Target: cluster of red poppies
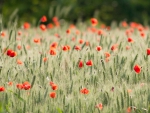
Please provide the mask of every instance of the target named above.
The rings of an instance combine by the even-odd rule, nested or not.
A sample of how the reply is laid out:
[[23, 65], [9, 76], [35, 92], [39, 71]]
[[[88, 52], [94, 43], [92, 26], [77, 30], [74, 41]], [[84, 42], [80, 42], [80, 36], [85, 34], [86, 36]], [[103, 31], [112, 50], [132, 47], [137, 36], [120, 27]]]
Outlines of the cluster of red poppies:
[[[84, 64], [83, 61], [80, 60], [78, 64], [78, 67], [81, 68], [85, 65]], [[93, 64], [92, 60], [90, 60], [86, 62], [87, 67], [88, 66], [92, 66]]]
[[[52, 89], [53, 90], [57, 90], [58, 88], [58, 87], [55, 83], [51, 81], [50, 83], [49, 83]], [[51, 98], [55, 98], [56, 96], [56, 92], [52, 92], [49, 94]]]
[[29, 90], [31, 87], [30, 83], [26, 81], [27, 82], [25, 82], [22, 84], [20, 84], [20, 83], [16, 85], [17, 88], [21, 90], [24, 89], [25, 90]]
[[18, 54], [16, 52], [10, 49], [7, 50], [7, 55], [11, 57], [14, 57]]

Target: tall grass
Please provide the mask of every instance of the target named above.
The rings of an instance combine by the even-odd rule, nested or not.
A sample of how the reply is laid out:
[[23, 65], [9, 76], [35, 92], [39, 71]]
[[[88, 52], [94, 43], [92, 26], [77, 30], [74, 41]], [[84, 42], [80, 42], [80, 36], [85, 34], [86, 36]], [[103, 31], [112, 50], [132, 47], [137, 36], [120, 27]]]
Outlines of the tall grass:
[[[70, 113], [126, 113], [128, 107], [132, 107], [132, 111], [136, 113], [146, 113], [150, 112], [150, 88], [148, 87], [150, 84], [149, 56], [146, 55], [146, 50], [149, 46], [150, 39], [149, 38], [149, 31], [145, 30], [146, 37], [142, 38], [138, 33], [136, 28], [131, 36], [134, 40], [134, 43], [127, 42], [127, 37], [125, 34], [125, 29], [118, 27], [110, 30], [102, 29], [105, 33], [101, 36], [87, 30], [86, 24], [80, 24], [76, 26], [81, 32], [79, 35], [75, 34], [75, 29], [71, 29], [71, 34], [66, 33], [68, 26], [62, 26], [59, 28], [56, 27], [43, 32], [38, 28], [32, 28], [27, 30], [21, 29], [14, 30], [13, 27], [9, 31], [8, 29], [2, 30], [6, 33], [6, 37], [0, 37], [1, 42], [0, 71], [0, 86], [4, 86], [7, 90], [4, 92], [0, 92], [0, 112], [3, 113]], [[26, 91], [17, 89], [16, 84], [25, 82], [23, 81], [29, 81], [31, 84], [31, 89]], [[58, 95], [54, 99], [50, 98], [49, 93], [53, 91], [48, 83], [52, 81], [58, 85], [58, 90], [54, 92]], [[49, 47], [52, 42], [58, 42], [58, 47], [56, 56], [51, 56], [49, 53]], [[9, 48], [14, 50], [17, 52], [17, 56], [13, 58], [8, 57], [3, 51], [4, 48]], [[136, 74], [133, 69], [135, 64], [142, 66], [142, 70], [140, 74]], [[79, 44], [78, 39], [91, 42], [89, 47], [84, 44]], [[79, 92], [82, 88], [86, 88], [89, 90], [89, 94], [85, 95]], [[68, 45], [71, 47], [70, 51], [63, 51], [61, 46]], [[42, 38], [42, 42], [39, 44], [34, 43], [33, 38]], [[105, 52], [109, 52], [111, 55], [108, 62], [105, 61]], [[78, 61], [80, 60], [84, 61], [84, 68], [78, 68]], [[114, 51], [110, 49], [112, 45], [118, 43], [118, 50]], [[83, 48], [79, 51], [76, 51], [73, 47], [77, 44]], [[88, 60], [93, 60], [93, 67], [86, 66]], [[101, 110], [95, 107], [99, 103], [103, 103], [103, 109]], [[23, 65], [18, 65], [16, 62], [17, 58], [23, 61]], [[99, 52], [95, 49], [98, 45], [102, 46], [102, 50]], [[13, 81], [13, 86], [8, 86], [7, 82]], [[16, 49], [18, 44], [22, 46], [21, 50]], [[17, 30], [22, 32], [21, 36], [17, 35]], [[55, 32], [59, 34], [60, 38], [54, 36]], [[43, 62], [44, 57], [48, 57], [48, 61]], [[76, 38], [76, 42], [71, 40], [72, 36]], [[130, 46], [130, 50], [126, 50], [127, 45]], [[25, 48], [30, 44], [30, 49]], [[21, 40], [16, 40], [16, 38], [21, 38]], [[96, 40], [100, 38], [100, 42]], [[144, 82], [144, 86], [140, 85]], [[131, 89], [130, 93], [127, 91]], [[114, 90], [111, 90], [113, 86]]]

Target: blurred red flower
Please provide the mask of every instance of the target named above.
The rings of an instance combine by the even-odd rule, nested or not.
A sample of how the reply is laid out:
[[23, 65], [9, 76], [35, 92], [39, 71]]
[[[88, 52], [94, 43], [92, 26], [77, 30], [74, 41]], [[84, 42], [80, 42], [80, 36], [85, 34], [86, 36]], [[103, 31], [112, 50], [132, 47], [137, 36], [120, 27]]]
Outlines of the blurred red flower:
[[34, 42], [36, 43], [40, 43], [40, 39], [38, 38], [34, 38]]
[[27, 22], [25, 22], [23, 26], [25, 30], [26, 29], [29, 29], [30, 28], [30, 24]]
[[21, 50], [22, 46], [21, 48], [21, 45], [18, 45], [17, 48], [19, 50]]
[[97, 51], [101, 51], [102, 49], [102, 47], [101, 46], [97, 46], [96, 49]]
[[103, 104], [101, 102], [99, 105], [98, 103], [95, 107], [101, 110], [103, 109]]
[[48, 29], [51, 29], [55, 26], [51, 23], [49, 23], [47, 26]]
[[55, 92], [51, 92], [50, 95], [51, 98], [56, 98], [56, 93]]
[[92, 60], [90, 60], [86, 62], [87, 67], [88, 66], [92, 66], [93, 64]]
[[84, 88], [79, 91], [83, 94], [88, 94], [89, 92], [90, 91], [86, 88]]
[[44, 31], [46, 30], [46, 26], [43, 24], [41, 24], [40, 27], [41, 30]]
[[2, 86], [0, 86], [0, 92], [4, 92], [5, 90], [6, 89]]
[[98, 20], [95, 18], [91, 18], [91, 22], [93, 26], [96, 26], [98, 24]]
[[58, 88], [59, 87], [55, 84], [52, 84], [51, 88], [53, 89], [51, 90], [57, 90]]
[[56, 51], [54, 49], [50, 49], [50, 55], [56, 55]]
[[18, 59], [17, 62], [18, 65], [22, 65], [24, 63], [22, 61]]
[[27, 90], [29, 90], [31, 87], [30, 83], [27, 81], [22, 84], [24, 89]]
[[45, 15], [41, 17], [40, 21], [42, 22], [46, 22], [47, 21], [47, 17]]
[[23, 84], [18, 84], [15, 86], [19, 89], [23, 89], [24, 88]]
[[78, 67], [81, 68], [84, 66], [83, 61], [80, 60], [78, 64]]
[[128, 42], [133, 43], [135, 41], [131, 38], [128, 38]]
[[141, 67], [139, 65], [135, 65], [134, 68], [134, 70], [138, 75], [141, 71]]
[[147, 55], [150, 55], [150, 48], [147, 48]]
[[11, 57], [14, 57], [18, 54], [16, 52], [10, 49], [7, 50], [7, 55]]
[[74, 49], [79, 50], [81, 50], [81, 47], [79, 46], [75, 46]]

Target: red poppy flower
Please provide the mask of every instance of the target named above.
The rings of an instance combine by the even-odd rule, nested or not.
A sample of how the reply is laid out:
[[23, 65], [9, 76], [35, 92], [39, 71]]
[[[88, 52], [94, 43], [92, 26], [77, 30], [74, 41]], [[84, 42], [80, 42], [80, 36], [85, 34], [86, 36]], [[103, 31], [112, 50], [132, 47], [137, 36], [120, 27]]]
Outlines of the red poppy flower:
[[18, 54], [14, 51], [11, 51], [9, 56], [12, 57], [14, 57]]
[[129, 107], [127, 109], [127, 113], [131, 113], [132, 109], [133, 108]]
[[29, 90], [31, 87], [30, 83], [27, 81], [22, 84], [24, 89], [27, 90]]
[[78, 67], [81, 68], [84, 66], [83, 62], [81, 61], [79, 61]]
[[7, 51], [7, 55], [10, 56], [10, 55], [12, 51], [13, 50], [9, 49]]
[[23, 84], [18, 84], [15, 86], [19, 89], [23, 89], [24, 88]]
[[112, 51], [115, 51], [116, 50], [118, 45], [116, 44], [114, 44], [111, 48]]
[[145, 37], [145, 33], [143, 32], [140, 33], [140, 34], [143, 39]]
[[46, 56], [45, 58], [44, 56], [43, 61], [46, 62], [47, 60]]
[[21, 45], [18, 45], [17, 48], [19, 50], [21, 50], [22, 46], [21, 48]]
[[70, 46], [68, 45], [66, 45], [68, 49], [69, 50], [70, 50]]
[[53, 42], [50, 46], [50, 49], [56, 49], [58, 44], [57, 42]]
[[126, 21], [124, 21], [120, 24], [124, 27], [127, 27], [128, 25]]
[[4, 92], [5, 90], [5, 89], [2, 85], [2, 88], [0, 85], [0, 92]]
[[91, 22], [93, 26], [96, 26], [98, 24], [98, 20], [95, 18], [91, 18]]
[[69, 29], [65, 31], [67, 32], [65, 33], [70, 34], [71, 32], [71, 30]]
[[102, 49], [102, 47], [101, 46], [97, 46], [96, 49], [97, 51], [101, 51]]
[[141, 71], [141, 67], [139, 65], [135, 65], [134, 68], [134, 70], [138, 75]]
[[18, 65], [22, 65], [24, 63], [22, 61], [18, 59], [17, 62]]
[[5, 32], [1, 32], [1, 37], [5, 37]]
[[140, 25], [137, 29], [141, 32], [145, 29], [141, 26]]
[[83, 44], [84, 40], [82, 39], [80, 39], [79, 42], [81, 44]]
[[46, 30], [46, 26], [43, 24], [41, 24], [40, 27], [41, 30], [44, 31]]
[[50, 55], [56, 55], [56, 51], [54, 49], [50, 49]]
[[64, 51], [68, 51], [68, 47], [67, 46], [63, 46], [62, 49]]
[[135, 28], [136, 28], [138, 24], [135, 22], [131, 22], [130, 25], [130, 27]]
[[51, 81], [50, 81], [49, 85], [50, 83], [50, 87], [51, 86], [55, 83]]
[[7, 85], [12, 86], [13, 84], [13, 82], [11, 81], [7, 83], [9, 84]]
[[130, 46], [126, 46], [126, 50], [129, 50], [130, 48]]
[[103, 33], [103, 31], [101, 30], [99, 30], [97, 31], [98, 35], [102, 35]]
[[30, 24], [27, 22], [25, 22], [23, 26], [25, 30], [26, 29], [29, 29], [30, 28]]
[[75, 48], [73, 49], [80, 50], [81, 50], [81, 47], [79, 46], [75, 46]]
[[96, 107], [97, 108], [101, 110], [103, 109], [103, 104], [101, 103], [99, 104], [97, 104]]
[[131, 38], [128, 38], [128, 42], [132, 43], [133, 42], [135, 41]]
[[52, 84], [51, 88], [53, 89], [51, 90], [57, 90], [58, 88], [59, 87], [55, 84]]
[[130, 93], [133, 91], [130, 89], [128, 89], [127, 92]]
[[45, 16], [41, 16], [43, 17], [39, 20], [42, 22], [46, 22], [47, 21], [47, 17]]
[[92, 60], [90, 60], [86, 62], [87, 67], [88, 66], [92, 66], [93, 64]]
[[18, 31], [18, 32], [19, 37], [22, 33], [21, 31]]
[[87, 40], [85, 43], [86, 46], [89, 46], [90, 44], [89, 40], [88, 42]]
[[89, 92], [90, 91], [86, 88], [84, 88], [79, 91], [83, 94], [88, 94]]
[[58, 18], [56, 17], [54, 17], [52, 18], [53, 22], [57, 22], [58, 20]]
[[55, 26], [51, 23], [49, 23], [47, 26], [48, 29], [51, 29]]
[[150, 48], [148, 48], [147, 51], [147, 55], [150, 55]]
[[106, 58], [110, 57], [110, 53], [106, 52], [105, 51], [105, 56]]
[[34, 42], [36, 43], [40, 43], [40, 39], [38, 38], [34, 38]]
[[56, 93], [55, 92], [51, 92], [50, 95], [51, 98], [56, 98]]

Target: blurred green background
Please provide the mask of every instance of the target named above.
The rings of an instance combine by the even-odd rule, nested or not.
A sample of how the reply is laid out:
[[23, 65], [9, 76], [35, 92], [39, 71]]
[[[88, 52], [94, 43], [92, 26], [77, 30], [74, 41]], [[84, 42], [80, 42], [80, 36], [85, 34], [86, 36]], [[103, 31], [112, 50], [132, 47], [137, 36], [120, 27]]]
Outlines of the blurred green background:
[[136, 21], [134, 22], [139, 22], [143, 24], [149, 24], [150, 22], [150, 0], [0, 0], [0, 12], [2, 15], [3, 19], [3, 23], [7, 24], [6, 23], [11, 20], [12, 21], [17, 18], [17, 21], [20, 23], [27, 21], [33, 24], [36, 24], [43, 15], [47, 16], [49, 20], [48, 22], [51, 22], [51, 18], [54, 16], [67, 20], [68, 22], [72, 22], [75, 23], [79, 21], [86, 21], [90, 19], [92, 17], [96, 17], [101, 22], [99, 23], [104, 23], [108, 25], [113, 21], [119, 22], [123, 20], [126, 20], [127, 22]]

